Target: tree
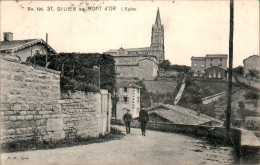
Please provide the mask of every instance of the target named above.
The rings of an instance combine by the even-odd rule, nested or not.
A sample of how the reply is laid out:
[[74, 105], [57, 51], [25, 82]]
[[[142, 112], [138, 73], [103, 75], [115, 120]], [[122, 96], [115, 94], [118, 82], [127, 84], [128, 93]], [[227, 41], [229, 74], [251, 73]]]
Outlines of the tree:
[[241, 66], [239, 66], [233, 69], [234, 74], [239, 75], [241, 75], [239, 76], [243, 75], [244, 71], [244, 68]]
[[258, 100], [259, 98], [259, 94], [253, 91], [250, 91], [248, 92], [244, 95], [244, 98], [247, 100]]
[[258, 78], [259, 71], [258, 71], [254, 69], [249, 69], [249, 71], [248, 75], [253, 79], [254, 78]]
[[159, 67], [165, 70], [170, 70], [171, 66], [171, 62], [169, 60], [166, 60], [162, 61], [159, 65]]
[[[55, 70], [61, 71], [61, 90], [65, 92], [68, 90], [96, 91], [99, 86], [99, 73], [100, 75], [100, 84], [102, 89], [107, 89], [111, 94], [113, 90], [115, 82], [115, 62], [112, 56], [107, 54], [91, 53], [61, 53], [57, 55], [52, 55], [48, 56], [48, 62], [50, 63], [47, 68]], [[46, 56], [38, 55], [34, 55], [36, 56], [26, 58], [28, 62], [44, 67], [46, 66]], [[94, 69], [93, 70], [94, 66], [98, 66], [98, 69]]]

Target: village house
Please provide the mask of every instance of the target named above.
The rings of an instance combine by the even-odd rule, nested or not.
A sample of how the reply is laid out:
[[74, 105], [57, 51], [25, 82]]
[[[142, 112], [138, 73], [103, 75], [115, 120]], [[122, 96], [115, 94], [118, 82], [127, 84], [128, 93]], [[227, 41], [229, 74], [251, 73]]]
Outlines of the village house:
[[7, 54], [18, 57], [21, 61], [25, 62], [27, 58], [28, 57], [36, 55], [53, 55], [58, 53], [43, 40], [41, 39], [35, 39], [17, 40], [13, 40], [13, 33], [9, 32], [4, 32], [4, 41], [1, 41], [0, 44], [1, 45], [0, 52], [2, 54]]
[[253, 55], [243, 60], [244, 70], [244, 74], [246, 77], [249, 72], [249, 70], [257, 70], [260, 74], [260, 56], [256, 55]]
[[126, 82], [121, 82], [116, 84], [117, 90], [118, 102], [116, 108], [117, 112], [116, 113], [117, 119], [122, 119], [123, 115], [127, 112], [127, 109], [129, 109], [132, 116], [134, 118], [139, 116], [140, 108], [140, 89], [143, 88], [133, 83], [124, 81]]
[[191, 69], [193, 72], [193, 76], [198, 77], [204, 77], [208, 79], [226, 79], [227, 75], [227, 55], [225, 54], [209, 54], [211, 55], [207, 55], [204, 57], [194, 57], [194, 55], [191, 59]]
[[120, 78], [133, 78], [131, 79], [137, 78], [141, 80], [152, 80], [157, 76], [158, 68], [158, 64], [164, 60], [165, 59], [164, 54], [164, 27], [161, 23], [160, 13], [158, 8], [155, 24], [152, 26], [152, 30], [151, 43], [150, 47], [125, 49], [121, 47], [120, 49], [110, 50], [106, 52], [104, 52], [113, 56], [115, 60], [116, 70], [119, 79]]

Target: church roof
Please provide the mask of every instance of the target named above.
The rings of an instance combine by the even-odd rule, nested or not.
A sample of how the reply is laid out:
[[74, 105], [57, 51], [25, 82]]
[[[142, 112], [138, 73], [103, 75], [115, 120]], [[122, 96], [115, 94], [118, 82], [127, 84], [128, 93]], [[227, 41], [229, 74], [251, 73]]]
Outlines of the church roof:
[[[150, 47], [144, 47], [140, 48], [133, 48], [123, 49], [126, 51], [150, 51]], [[115, 52], [119, 51], [119, 49], [111, 49], [105, 53], [117, 53]], [[121, 48], [122, 48], [121, 46], [120, 50]]]
[[127, 51], [150, 51], [150, 47], [145, 47], [141, 48], [131, 48], [125, 50]]

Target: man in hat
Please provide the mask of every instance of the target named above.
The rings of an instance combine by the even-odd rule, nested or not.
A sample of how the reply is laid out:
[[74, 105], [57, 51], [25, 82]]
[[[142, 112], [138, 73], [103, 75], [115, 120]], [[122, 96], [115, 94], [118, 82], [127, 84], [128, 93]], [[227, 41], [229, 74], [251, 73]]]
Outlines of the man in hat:
[[132, 121], [133, 123], [132, 114], [131, 116], [130, 111], [131, 110], [127, 109], [127, 114], [126, 112], [123, 116], [123, 118], [126, 128], [126, 133], [129, 134], [130, 134], [130, 126]]
[[139, 122], [141, 122], [141, 127], [142, 135], [145, 136], [146, 130], [146, 126], [149, 120], [148, 112], [147, 112], [143, 107], [139, 113]]

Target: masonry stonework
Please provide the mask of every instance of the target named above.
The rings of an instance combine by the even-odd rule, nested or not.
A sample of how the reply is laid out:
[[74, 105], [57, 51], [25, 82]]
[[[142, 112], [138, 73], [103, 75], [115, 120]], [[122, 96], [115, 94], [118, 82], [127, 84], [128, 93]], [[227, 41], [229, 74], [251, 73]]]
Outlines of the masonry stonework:
[[100, 129], [101, 105], [101, 96], [99, 93], [93, 94], [95, 93], [90, 93], [86, 94], [85, 92], [78, 91], [78, 92], [70, 94], [64, 94], [62, 97], [64, 98], [61, 101], [62, 110], [64, 115], [64, 129], [66, 133], [66, 136], [69, 137], [76, 138], [73, 136], [88, 137], [97, 137], [101, 133], [99, 127]]
[[60, 84], [60, 72], [37, 66], [30, 66], [23, 64], [10, 56], [6, 56], [2, 54], [0, 57], [1, 85], [1, 116], [0, 120], [1, 138], [1, 144], [23, 140], [54, 141], [69, 138], [69, 139], [79, 137], [85, 138], [90, 137], [96, 137], [110, 131], [110, 118], [112, 107], [111, 94], [109, 94], [107, 90], [102, 90], [98, 93], [87, 93], [79, 91], [72, 93], [63, 94], [61, 99]]
[[[58, 140], [65, 137], [65, 133], [63, 130], [63, 125], [58, 123], [62, 120], [61, 107], [58, 101], [60, 98], [60, 79], [59, 72], [39, 67], [28, 66], [17, 61], [13, 61], [6, 58], [1, 58], [1, 64], [0, 68], [1, 74], [1, 139], [2, 143], [18, 140], [28, 140], [36, 138], [39, 140]], [[57, 123], [53, 130], [48, 128], [48, 127], [51, 120]]]

